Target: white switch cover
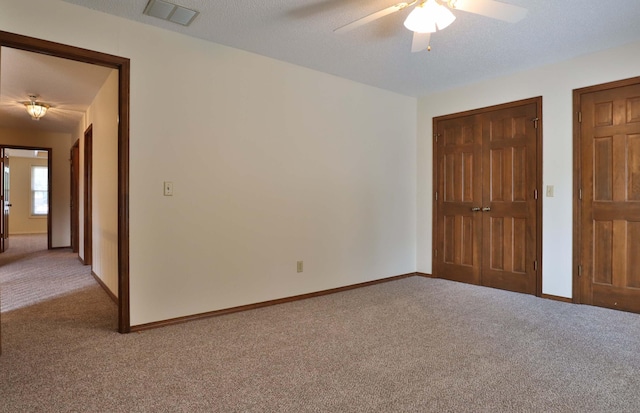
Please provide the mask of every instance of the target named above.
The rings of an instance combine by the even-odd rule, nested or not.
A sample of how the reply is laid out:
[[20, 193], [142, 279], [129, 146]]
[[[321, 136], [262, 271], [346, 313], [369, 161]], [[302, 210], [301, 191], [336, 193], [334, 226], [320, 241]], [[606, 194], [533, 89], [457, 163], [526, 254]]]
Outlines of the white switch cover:
[[552, 185], [547, 185], [546, 190], [546, 196], [549, 197], [554, 197], [554, 186]]
[[164, 184], [164, 196], [173, 196], [173, 182], [165, 181]]

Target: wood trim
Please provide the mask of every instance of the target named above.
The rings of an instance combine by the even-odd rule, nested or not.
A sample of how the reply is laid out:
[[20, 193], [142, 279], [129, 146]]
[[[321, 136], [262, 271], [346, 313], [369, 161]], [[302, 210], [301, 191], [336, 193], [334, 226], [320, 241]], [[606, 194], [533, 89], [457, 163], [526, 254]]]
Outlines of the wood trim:
[[4, 31], [0, 31], [0, 42], [1, 46], [43, 54], [47, 54], [53, 56], [112, 68], [119, 69], [121, 65], [129, 62], [129, 59], [86, 49], [65, 45], [60, 43], [29, 37]]
[[573, 90], [573, 163], [574, 167], [573, 182], [573, 236], [572, 283], [573, 303], [584, 303], [584, 299], [581, 292], [582, 280], [579, 274], [579, 267], [581, 263], [582, 229], [580, 224], [582, 220], [579, 195], [582, 178], [581, 157], [581, 123], [578, 115], [581, 110], [581, 95], [619, 87], [624, 87], [640, 83], [640, 76], [596, 85]]
[[541, 293], [540, 298], [548, 299], [556, 301], [564, 302], [569, 303], [573, 303], [573, 299], [564, 297], [546, 294], [542, 294]]
[[79, 253], [79, 206], [78, 202], [79, 198], [79, 139], [77, 139], [70, 149], [70, 205], [71, 203], [70, 212], [70, 231], [72, 252]]
[[83, 164], [83, 229], [84, 237], [83, 254], [83, 261], [85, 265], [92, 265], [92, 254], [93, 250], [92, 233], [92, 202], [93, 188], [92, 184], [93, 168], [93, 137], [92, 124], [84, 131], [83, 150], [84, 155]]
[[109, 289], [101, 278], [93, 271], [91, 271], [91, 274], [97, 282], [107, 294], [115, 304], [118, 304], [118, 299], [116, 295]]
[[49, 148], [47, 150], [48, 186], [48, 199], [47, 234], [47, 248], [52, 250], [52, 230], [53, 212], [52, 203], [54, 190], [53, 183], [53, 162], [52, 164], [53, 156], [53, 149]]
[[[516, 101], [493, 105], [481, 108], [439, 116], [433, 118], [433, 120], [442, 121], [455, 118], [468, 116], [480, 114], [488, 112], [516, 107], [533, 103], [537, 102], [538, 100], [542, 101], [542, 96], [537, 96], [539, 97], [528, 98]], [[437, 129], [433, 129], [434, 131]]]
[[409, 273], [405, 274], [356, 284], [325, 290], [262, 302], [235, 307], [192, 315], [154, 322], [133, 326], [129, 330], [135, 332], [157, 328], [203, 319], [266, 307], [332, 294], [398, 280], [415, 276], [420, 273]]
[[118, 316], [118, 330], [122, 333], [130, 333], [130, 283], [129, 279], [130, 269], [129, 253], [130, 249], [129, 240], [129, 195], [130, 149], [130, 59], [122, 59], [118, 65], [119, 73], [119, 88], [118, 92], [119, 100], [118, 149], [118, 273], [118, 295], [119, 299]]
[[433, 116], [432, 121], [432, 195], [431, 193], [432, 201], [432, 227], [431, 231], [432, 239], [431, 257], [432, 265], [432, 275], [438, 277], [440, 273], [440, 268], [438, 264], [439, 260], [437, 253], [439, 247], [437, 233], [438, 202], [436, 198], [436, 194], [438, 190], [439, 175], [438, 172], [438, 162], [437, 158], [438, 153], [437, 149], [438, 145], [436, 136], [437, 132], [437, 124], [439, 118]]
[[581, 211], [579, 199], [580, 184], [582, 180], [581, 155], [581, 139], [579, 115], [581, 104], [581, 94], [583, 93], [578, 90], [573, 90], [573, 163], [574, 167], [573, 180], [573, 238], [572, 277], [572, 292], [573, 302], [577, 304], [582, 303], [581, 282], [579, 275], [581, 236]]
[[108, 67], [118, 70], [119, 74], [118, 143], [118, 275], [119, 304], [118, 309], [118, 331], [122, 333], [130, 332], [129, 247], [129, 161], [130, 119], [130, 59], [35, 38], [7, 32], [0, 30], [0, 46], [13, 48]]
[[418, 276], [426, 278], [438, 278], [432, 274], [424, 273], [420, 272], [416, 272], [415, 275]]
[[537, 152], [536, 157], [536, 167], [537, 171], [536, 178], [536, 187], [538, 191], [538, 198], [536, 201], [536, 238], [537, 242], [536, 249], [537, 270], [536, 289], [536, 296], [542, 296], [543, 262], [543, 175], [543, 127], [544, 123], [543, 110], [543, 97], [539, 96], [531, 99], [527, 99], [527, 101], [535, 101], [537, 106], [538, 121], [537, 134], [536, 138], [537, 140], [536, 148]]

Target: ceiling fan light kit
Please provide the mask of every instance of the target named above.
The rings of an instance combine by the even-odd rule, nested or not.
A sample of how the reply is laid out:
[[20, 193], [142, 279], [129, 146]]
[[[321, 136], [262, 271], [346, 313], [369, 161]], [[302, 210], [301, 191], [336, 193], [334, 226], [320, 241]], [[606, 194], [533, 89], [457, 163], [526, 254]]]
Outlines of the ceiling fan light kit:
[[435, 0], [427, 0], [414, 8], [404, 22], [404, 26], [411, 31], [419, 33], [432, 33], [445, 28], [451, 24], [456, 18], [454, 14], [445, 6], [439, 3]]
[[495, 0], [415, 0], [408, 2], [401, 2], [351, 22], [334, 30], [335, 33], [345, 33], [358, 27], [409, 7], [416, 5], [404, 22], [404, 26], [413, 32], [412, 52], [418, 52], [424, 50], [430, 50], [430, 34], [448, 27], [456, 18], [452, 10], [475, 14], [511, 23], [515, 23], [524, 18], [528, 9]]
[[47, 111], [50, 107], [50, 105], [41, 102], [37, 102], [37, 95], [29, 95], [30, 100], [26, 102], [22, 102], [25, 106], [27, 111], [32, 118], [32, 119], [37, 121], [45, 115]]

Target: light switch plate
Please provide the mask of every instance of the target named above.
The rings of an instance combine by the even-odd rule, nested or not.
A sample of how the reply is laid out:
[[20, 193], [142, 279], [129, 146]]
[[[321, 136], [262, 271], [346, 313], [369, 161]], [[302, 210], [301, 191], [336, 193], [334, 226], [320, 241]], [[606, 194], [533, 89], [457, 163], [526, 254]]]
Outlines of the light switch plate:
[[549, 197], [554, 197], [554, 186], [552, 185], [547, 185], [546, 190], [546, 196]]
[[173, 182], [165, 181], [164, 184], [164, 196], [173, 196]]

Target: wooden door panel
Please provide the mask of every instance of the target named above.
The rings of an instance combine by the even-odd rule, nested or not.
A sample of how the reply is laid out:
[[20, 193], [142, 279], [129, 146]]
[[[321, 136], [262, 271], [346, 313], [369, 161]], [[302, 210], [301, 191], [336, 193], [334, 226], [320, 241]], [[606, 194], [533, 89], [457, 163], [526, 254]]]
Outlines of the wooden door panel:
[[445, 203], [458, 203], [462, 202], [473, 203], [474, 201], [481, 202], [475, 198], [474, 193], [474, 187], [482, 183], [475, 183], [474, 166], [476, 162], [473, 151], [460, 151], [453, 153], [445, 153], [443, 178], [444, 180], [444, 189], [443, 194]]
[[533, 103], [488, 113], [484, 118], [483, 123], [484, 156], [485, 170], [483, 192], [484, 219], [483, 226], [483, 245], [489, 250], [488, 259], [483, 261], [482, 274], [482, 284], [509, 290], [536, 294], [537, 278], [534, 262], [536, 258], [536, 244], [535, 239], [537, 218], [535, 193], [537, 182], [537, 132], [536, 128], [537, 106]]
[[525, 218], [505, 217], [491, 217], [489, 226], [490, 236], [488, 237], [490, 241], [488, 258], [489, 257], [488, 269], [492, 270], [512, 272], [526, 274], [526, 264], [527, 260], [526, 251], [528, 242], [527, 237], [527, 222]]
[[581, 235], [580, 259], [583, 275], [579, 288], [580, 302], [631, 311], [640, 312], [640, 84], [587, 93], [581, 96], [581, 112], [583, 117], [580, 131], [581, 163], [581, 187], [584, 192], [581, 204]]
[[437, 201], [437, 207], [440, 212], [435, 219], [436, 231], [439, 235], [435, 242], [442, 256], [435, 263], [436, 271], [444, 278], [464, 282], [478, 284], [480, 280], [479, 274], [480, 266], [481, 216], [473, 208], [479, 208], [482, 200], [480, 133], [473, 116], [441, 122], [438, 126], [440, 137], [438, 151], [442, 154], [437, 163], [437, 174], [440, 178], [437, 185], [437, 191], [441, 195]]
[[592, 262], [593, 274], [592, 283], [604, 286], [609, 286], [625, 288], [640, 288], [640, 221], [617, 220], [613, 221], [600, 221], [594, 220], [593, 225], [592, 238], [593, 252]]
[[590, 304], [597, 306], [610, 308], [638, 313], [640, 313], [640, 302], [637, 297], [640, 293], [640, 289], [614, 287], [598, 285], [593, 285], [593, 299]]

